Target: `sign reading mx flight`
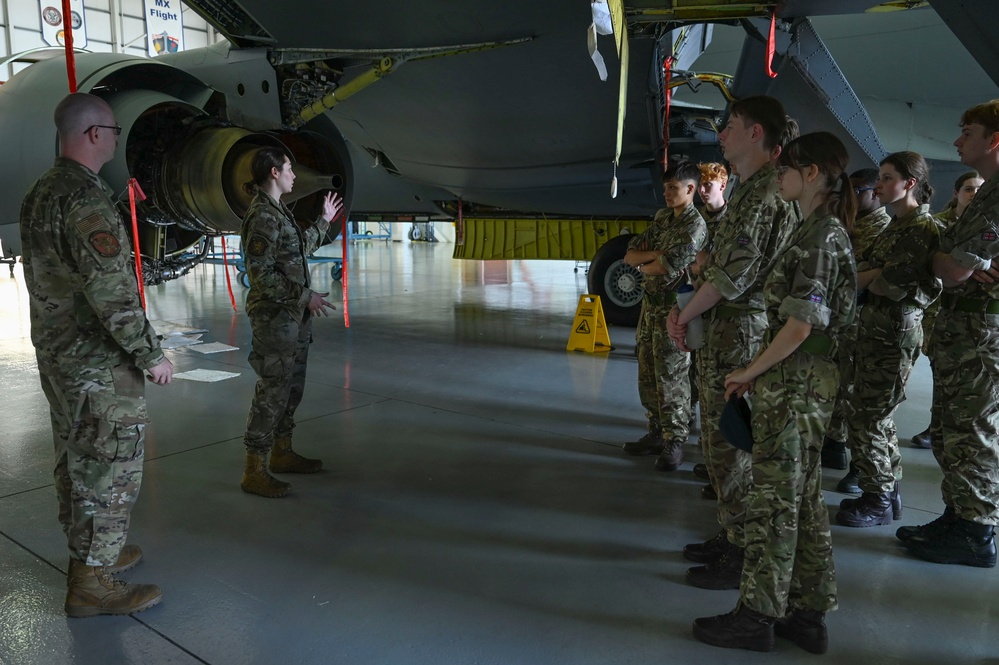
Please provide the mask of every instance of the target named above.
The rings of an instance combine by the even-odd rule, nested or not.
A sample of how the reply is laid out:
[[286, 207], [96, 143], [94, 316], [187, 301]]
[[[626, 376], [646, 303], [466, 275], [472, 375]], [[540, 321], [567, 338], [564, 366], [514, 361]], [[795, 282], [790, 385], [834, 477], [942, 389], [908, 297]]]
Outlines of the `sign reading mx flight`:
[[147, 39], [147, 48], [150, 56], [154, 56], [164, 53], [174, 53], [184, 50], [182, 7], [180, 0], [144, 0], [144, 4]]

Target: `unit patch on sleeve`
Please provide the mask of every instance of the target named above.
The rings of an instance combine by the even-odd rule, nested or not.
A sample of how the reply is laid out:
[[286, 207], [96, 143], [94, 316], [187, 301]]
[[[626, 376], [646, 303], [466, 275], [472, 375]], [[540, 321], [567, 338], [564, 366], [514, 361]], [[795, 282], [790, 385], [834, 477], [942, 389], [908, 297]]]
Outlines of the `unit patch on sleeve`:
[[997, 240], [997, 235], [995, 231], [987, 231], [982, 234], [981, 239], [984, 241], [989, 241], [989, 242]]
[[263, 256], [266, 252], [268, 248], [267, 240], [259, 236], [254, 236], [249, 242], [247, 246], [247, 252], [251, 255], [257, 257]]
[[113, 257], [118, 255], [121, 250], [120, 244], [116, 236], [109, 231], [104, 230], [100, 230], [92, 233], [89, 237], [89, 241], [94, 248], [101, 256], [108, 257]]

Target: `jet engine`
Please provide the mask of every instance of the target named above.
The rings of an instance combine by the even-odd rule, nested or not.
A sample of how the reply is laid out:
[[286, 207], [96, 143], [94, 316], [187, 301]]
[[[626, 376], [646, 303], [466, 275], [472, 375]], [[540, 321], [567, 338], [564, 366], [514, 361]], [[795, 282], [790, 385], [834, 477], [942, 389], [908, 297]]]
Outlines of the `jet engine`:
[[[340, 193], [348, 211], [352, 196], [352, 170], [346, 143], [333, 123], [323, 114], [296, 128], [283, 123], [275, 73], [261, 50], [230, 63], [226, 52], [204, 50], [187, 54], [201, 65], [210, 61], [209, 82], [177, 65], [139, 57], [106, 53], [77, 55], [78, 90], [103, 97], [111, 106], [122, 129], [115, 158], [104, 166], [100, 175], [118, 195], [123, 218], [130, 219], [128, 179], [135, 178], [147, 198], [137, 202], [138, 238], [146, 283], [155, 284], [182, 275], [208, 255], [207, 237], [237, 233], [251, 198], [242, 187], [250, 179], [250, 162], [257, 147], [280, 146], [291, 154], [297, 177], [294, 191], [285, 198], [299, 223], [312, 223], [321, 212], [323, 195], [330, 190]], [[20, 203], [29, 187], [52, 163], [59, 147], [51, 113], [67, 91], [65, 58], [59, 57], [32, 64], [0, 88], [0, 142], [8, 153], [0, 169], [0, 177], [9, 186], [0, 204], [0, 227], [6, 251], [21, 253], [17, 227]], [[253, 85], [253, 95], [245, 93]]]

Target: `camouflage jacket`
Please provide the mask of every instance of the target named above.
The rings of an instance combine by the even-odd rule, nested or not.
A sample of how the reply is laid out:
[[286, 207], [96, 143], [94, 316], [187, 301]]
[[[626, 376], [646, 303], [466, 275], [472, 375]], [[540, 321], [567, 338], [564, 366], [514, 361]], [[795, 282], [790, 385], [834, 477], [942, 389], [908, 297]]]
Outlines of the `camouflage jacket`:
[[258, 191], [247, 210], [241, 229], [241, 236], [246, 270], [251, 287], [246, 302], [247, 313], [253, 312], [261, 304], [277, 305], [300, 317], [304, 314], [312, 295], [307, 257], [318, 248], [329, 227], [329, 223], [321, 217], [304, 232], [300, 229], [288, 207], [281, 201], [277, 201], [263, 191]]
[[[979, 190], [960, 219], [942, 234], [940, 247], [940, 251], [950, 255], [957, 263], [969, 270], [984, 270], [989, 268], [993, 259], [999, 256], [999, 173], [991, 177]], [[946, 289], [946, 293], [978, 298], [999, 299], [999, 283], [991, 284], [982, 284], [969, 278], [965, 283]]]
[[28, 292], [32, 339], [42, 371], [58, 371], [63, 378], [77, 376], [87, 369], [132, 363], [142, 370], [153, 367], [164, 359], [157, 336], [148, 322], [140, 302], [129, 238], [115, 205], [112, 192], [99, 176], [78, 162], [62, 157], [29, 190], [22, 204], [20, 219], [24, 273]]
[[862, 270], [876, 238], [881, 234], [891, 221], [891, 216], [883, 206], [855, 221], [851, 238], [853, 245], [853, 254], [858, 267]]
[[709, 211], [706, 205], [702, 205], [697, 208], [707, 226], [708, 238], [705, 248], [710, 249], [717, 232], [718, 222], [724, 214], [727, 208], [727, 201], [726, 204], [714, 212]]
[[934, 221], [941, 233], [952, 226], [957, 220], [956, 207], [948, 207], [933, 216]]
[[687, 269], [694, 260], [697, 252], [706, 244], [707, 230], [704, 220], [693, 205], [688, 205], [677, 218], [671, 208], [664, 208], [657, 213], [653, 221], [643, 233], [636, 236], [629, 243], [630, 248], [664, 252], [657, 261], [668, 272], [663, 275], [644, 275], [643, 288], [647, 293], [659, 295], [672, 291], [685, 282], [683, 278]]
[[815, 330], [822, 330], [831, 337], [835, 337], [845, 330], [854, 319], [856, 306], [857, 272], [849, 236], [843, 224], [823, 206], [809, 216], [794, 233], [785, 252], [779, 257], [766, 282], [765, 297], [769, 325], [772, 330], [777, 331], [792, 317], [812, 325]]
[[775, 261], [785, 249], [790, 237], [801, 221], [796, 207], [779, 198], [776, 171], [772, 164], [766, 164], [737, 188], [730, 198], [724, 214], [719, 221], [716, 237], [712, 239], [712, 249], [702, 274], [703, 279], [714, 286], [724, 298], [733, 305], [763, 310], [763, 284]]
[[939, 244], [939, 236], [936, 225], [929, 214], [927, 204], [921, 204], [902, 217], [894, 217], [889, 225], [876, 239], [868, 257], [867, 266], [872, 269], [882, 268], [882, 273], [870, 285], [891, 300], [899, 302], [906, 300], [924, 308], [939, 296], [942, 282], [933, 274], [931, 264], [932, 257]]

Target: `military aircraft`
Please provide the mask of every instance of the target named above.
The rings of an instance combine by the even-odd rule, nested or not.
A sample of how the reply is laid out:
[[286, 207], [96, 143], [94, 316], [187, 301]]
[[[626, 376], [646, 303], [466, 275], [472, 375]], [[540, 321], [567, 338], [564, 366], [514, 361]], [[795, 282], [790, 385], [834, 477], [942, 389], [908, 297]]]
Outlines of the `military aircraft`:
[[[206, 237], [235, 232], [249, 200], [240, 188], [257, 145], [283, 145], [296, 159], [295, 217], [314, 219], [324, 190], [342, 193], [352, 219], [429, 217], [460, 218], [464, 225], [455, 255], [467, 258], [591, 258], [590, 291], [602, 295], [610, 323], [633, 322], [641, 296], [638, 276], [620, 261], [627, 231], [636, 231], [662, 204], [659, 182], [664, 156], [719, 160], [716, 131], [730, 99], [763, 92], [779, 96], [804, 130], [832, 129], [846, 138], [858, 168], [873, 164], [889, 150], [916, 149], [935, 160], [943, 184], [960, 168], [950, 146], [962, 108], [998, 95], [999, 58], [985, 22], [992, 8], [988, 0], [879, 2], [870, 0], [740, 2], [735, 0], [610, 0], [608, 9], [617, 19], [615, 35], [590, 37], [606, 62], [607, 80], [602, 81], [587, 49], [593, 3], [576, 0], [439, 0], [428, 2], [389, 0], [378, 3], [247, 0], [186, 0], [185, 4], [221, 32], [227, 41], [205, 48], [149, 59], [110, 53], [77, 55], [78, 89], [107, 98], [124, 130], [118, 155], [101, 173], [124, 197], [127, 178], [135, 177], [148, 197], [137, 206], [145, 281], [155, 283], [181, 276], [208, 254]], [[0, 208], [0, 235], [6, 252], [19, 252], [16, 222], [23, 192], [51, 162], [56, 146], [50, 111], [66, 91], [65, 60], [54, 58], [32, 65], [0, 87], [0, 140], [8, 152], [0, 173], [7, 186]], [[486, 219], [515, 227], [511, 234], [476, 231], [475, 222]]]

